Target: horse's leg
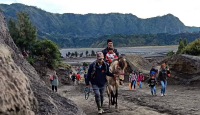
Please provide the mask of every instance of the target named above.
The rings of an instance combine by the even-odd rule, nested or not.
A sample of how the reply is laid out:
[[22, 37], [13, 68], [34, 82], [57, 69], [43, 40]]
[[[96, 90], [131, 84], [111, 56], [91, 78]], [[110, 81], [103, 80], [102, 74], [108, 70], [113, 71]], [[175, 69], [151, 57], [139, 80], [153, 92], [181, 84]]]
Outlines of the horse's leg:
[[111, 89], [111, 102], [113, 106], [115, 103], [115, 97], [114, 99], [115, 96], [113, 91]]
[[108, 108], [110, 109], [111, 100], [111, 96], [109, 88], [109, 86], [106, 87], [107, 91], [108, 99], [109, 103]]
[[116, 87], [116, 92], [115, 96], [116, 100], [115, 106], [116, 110], [118, 108], [118, 104], [117, 100], [118, 96], [118, 89]]

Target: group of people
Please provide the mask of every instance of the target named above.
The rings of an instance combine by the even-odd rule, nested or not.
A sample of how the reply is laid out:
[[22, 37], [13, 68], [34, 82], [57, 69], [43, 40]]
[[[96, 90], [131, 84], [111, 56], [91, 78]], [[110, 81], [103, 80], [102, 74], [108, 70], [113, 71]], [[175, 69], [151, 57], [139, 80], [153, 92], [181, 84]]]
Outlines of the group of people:
[[[165, 96], [165, 92], [167, 84], [167, 77], [170, 77], [170, 73], [169, 68], [164, 62], [161, 66], [161, 69], [158, 73], [158, 68], [157, 70], [154, 65], [150, 71], [150, 77], [148, 81], [149, 86], [151, 90], [151, 94], [156, 96], [156, 85], [157, 85], [159, 81], [162, 87], [161, 90], [161, 96]], [[136, 83], [138, 84], [141, 89], [142, 87], [142, 81], [144, 80], [144, 76], [141, 71], [140, 73], [139, 71], [139, 75], [138, 76], [134, 70], [133, 70], [131, 74], [129, 76], [129, 89], [132, 89], [132, 86], [134, 86], [134, 89], [132, 90], [136, 90]], [[158, 78], [156, 78], [157, 74], [158, 74]]]
[[74, 86], [76, 83], [76, 81], [79, 86], [80, 82], [81, 76], [79, 72], [77, 74], [70, 72], [70, 77], [73, 83]]
[[[96, 54], [96, 58], [97, 58], [94, 62], [89, 65], [88, 73], [85, 78], [86, 87], [92, 87], [93, 90], [95, 95], [95, 101], [97, 105], [98, 111], [98, 112], [100, 115], [103, 111], [102, 107], [103, 105], [104, 95], [103, 95], [106, 83], [107, 83], [106, 76], [114, 77], [118, 76], [115, 74], [110, 72], [109, 70], [109, 66], [114, 59], [120, 56], [116, 49], [113, 48], [113, 43], [112, 41], [108, 39], [107, 42], [107, 48], [106, 48], [101, 52], [97, 52]], [[158, 81], [160, 82], [162, 86], [161, 91], [161, 96], [165, 96], [165, 91], [167, 84], [167, 76], [170, 76], [169, 68], [166, 68], [166, 67], [165, 63], [161, 65], [161, 69], [158, 73], [158, 71], [154, 66], [150, 71], [150, 78], [148, 82], [149, 86], [151, 90], [152, 95], [156, 95], [156, 85]], [[131, 86], [131, 90], [133, 86], [134, 87], [133, 90], [136, 90], [136, 83], [138, 84], [141, 89], [142, 87], [142, 80], [143, 82], [145, 78], [141, 71], [138, 75], [137, 75], [135, 71], [133, 70], [131, 74], [129, 75], [129, 79]], [[124, 78], [120, 78], [120, 81], [123, 81]], [[158, 74], [158, 78], [156, 78], [157, 74]]]
[[[170, 72], [169, 67], [166, 66], [166, 63], [163, 63], [161, 66], [161, 71], [160, 69], [159, 74], [158, 71], [159, 70], [155, 69], [154, 65], [150, 71], [150, 78], [148, 82], [149, 86], [151, 90], [151, 94], [156, 96], [156, 88], [157, 82], [161, 82], [160, 83], [162, 87], [161, 88], [161, 96], [165, 96], [165, 92], [167, 85], [167, 77], [170, 77]], [[158, 72], [158, 78], [157, 80], [156, 78]]]
[[[87, 88], [92, 88], [94, 92], [95, 96], [95, 100], [99, 114], [103, 113], [103, 109], [102, 109], [104, 98], [104, 90], [106, 86], [107, 80], [106, 81], [106, 76], [115, 77], [117, 77], [117, 74], [111, 73], [109, 70], [109, 66], [112, 62], [113, 60], [118, 58], [119, 56], [119, 52], [118, 54], [117, 49], [114, 49], [113, 44], [113, 43], [110, 39], [108, 40], [107, 41], [107, 48], [106, 48], [103, 50], [96, 53], [96, 60], [92, 63], [89, 65], [88, 72], [84, 74], [85, 82]], [[156, 95], [156, 85], [158, 81], [160, 82], [162, 86], [161, 91], [161, 96], [163, 96], [165, 95], [165, 91], [167, 84], [167, 76], [169, 76], [170, 75], [169, 68], [166, 68], [166, 67], [165, 63], [161, 65], [161, 69], [158, 73], [158, 71], [154, 66], [150, 71], [150, 78], [148, 82], [149, 86], [151, 90], [152, 95]], [[129, 80], [131, 85], [131, 89], [136, 90], [136, 84], [140, 85], [139, 86], [139, 88], [142, 88], [142, 80], [143, 82], [145, 78], [141, 71], [138, 75], [137, 75], [135, 71], [133, 70], [131, 74], [129, 76]], [[51, 78], [52, 90], [57, 92], [58, 80], [56, 73]], [[71, 78], [74, 84], [76, 79], [79, 85], [79, 83], [80, 78], [81, 78], [79, 73], [76, 74], [71, 72], [70, 73]], [[124, 78], [120, 78], [120, 81], [123, 81]], [[156, 78], [157, 74], [158, 74], [158, 78]]]
[[129, 86], [131, 90], [133, 85], [134, 86], [134, 90], [136, 90], [136, 82], [138, 84], [141, 89], [142, 87], [142, 81], [144, 81], [144, 74], [143, 76], [142, 72], [139, 72], [138, 76], [134, 70], [131, 71], [133, 72], [129, 75], [129, 78], [130, 86]]
[[117, 49], [114, 49], [112, 40], [108, 39], [107, 42], [107, 48], [106, 48], [103, 50], [96, 53], [96, 60], [92, 63], [89, 66], [89, 67], [86, 80], [85, 80], [87, 88], [92, 87], [93, 90], [95, 95], [95, 101], [98, 109], [98, 113], [101, 114], [103, 113], [103, 109], [102, 109], [104, 98], [104, 91], [107, 81], [106, 76], [114, 77], [118, 76], [117, 75], [110, 72], [109, 67], [109, 66], [113, 60], [117, 58], [119, 56], [119, 52], [118, 54]]

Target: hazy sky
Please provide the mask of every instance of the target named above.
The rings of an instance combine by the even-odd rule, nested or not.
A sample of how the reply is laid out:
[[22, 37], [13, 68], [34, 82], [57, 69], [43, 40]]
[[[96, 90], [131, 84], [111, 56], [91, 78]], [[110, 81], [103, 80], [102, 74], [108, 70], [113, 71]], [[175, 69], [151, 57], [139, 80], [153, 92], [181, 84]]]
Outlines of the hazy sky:
[[131, 13], [139, 17], [140, 18], [148, 18], [157, 16], [161, 16], [170, 13], [174, 15], [180, 19], [186, 26], [196, 26], [200, 27], [200, 0], [0, 0], [0, 3], [10, 4], [13, 3], [22, 3], [27, 5], [36, 6], [40, 8], [49, 12], [56, 13], [74, 13], [78, 14], [97, 13], [108, 13], [112, 12], [125, 13]]

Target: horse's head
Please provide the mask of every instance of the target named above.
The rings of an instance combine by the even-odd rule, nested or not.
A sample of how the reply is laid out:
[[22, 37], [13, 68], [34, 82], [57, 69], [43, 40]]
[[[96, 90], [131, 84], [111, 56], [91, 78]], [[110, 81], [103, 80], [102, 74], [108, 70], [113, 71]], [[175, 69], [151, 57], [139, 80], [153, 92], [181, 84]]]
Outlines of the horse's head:
[[112, 72], [114, 73], [123, 74], [125, 69], [127, 66], [126, 60], [122, 57], [121, 56], [117, 59], [113, 60], [113, 62], [112, 62], [110, 67]]
[[118, 59], [119, 68], [120, 70], [124, 70], [127, 66], [126, 59], [120, 56]]

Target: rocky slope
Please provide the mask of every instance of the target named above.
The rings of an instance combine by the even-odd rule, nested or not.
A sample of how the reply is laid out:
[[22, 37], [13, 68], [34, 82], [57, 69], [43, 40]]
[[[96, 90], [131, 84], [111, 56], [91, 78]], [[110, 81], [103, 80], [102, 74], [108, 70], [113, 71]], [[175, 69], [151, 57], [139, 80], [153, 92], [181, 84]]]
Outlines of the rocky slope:
[[1, 81], [0, 82], [0, 86], [2, 87], [0, 91], [0, 106], [1, 104], [0, 110], [0, 114], [7, 115], [5, 114], [16, 115], [25, 115], [29, 114], [44, 115], [71, 115], [76, 114], [80, 115], [83, 114], [82, 110], [77, 107], [73, 102], [65, 98], [64, 98], [57, 94], [52, 92], [51, 91], [44, 83], [40, 78], [34, 68], [22, 57], [21, 53], [16, 46], [13, 41], [9, 34], [9, 33], [4, 16], [3, 15], [1, 10], [0, 12], [0, 47], [1, 45], [0, 60], [1, 66], [0, 73], [0, 77]]
[[[25, 114], [28, 115], [35, 115], [33, 111], [33, 109], [37, 109], [38, 105], [36, 98], [34, 96], [32, 91], [30, 87], [30, 84], [28, 79], [18, 66], [16, 65], [11, 57], [11, 55], [8, 47], [7, 47], [3, 44], [0, 41], [0, 80], [1, 78], [0, 84], [1, 88], [0, 89], [0, 114], [19, 115]], [[36, 106], [31, 106], [31, 105], [35, 105]]]
[[128, 68], [125, 70], [130, 73], [131, 71], [131, 69], [138, 71], [136, 72], [142, 71], [146, 77], [147, 79], [149, 76], [149, 72], [153, 64], [154, 65], [158, 67], [155, 67], [159, 70], [162, 63], [166, 62], [167, 65], [169, 65], [171, 72], [171, 77], [167, 79], [169, 80], [168, 84], [182, 84], [195, 85], [199, 83], [200, 81], [200, 57], [196, 56], [186, 55], [175, 55], [171, 57], [164, 57], [161, 59], [155, 60], [151, 62], [151, 63], [144, 58], [141, 57], [135, 54], [131, 54], [123, 56], [127, 59], [128, 64]]
[[184, 84], [195, 84], [199, 82], [200, 80], [200, 58], [199, 56], [183, 55], [174, 55], [174, 56], [167, 58], [162, 61], [162, 63], [165, 62], [170, 66], [170, 71], [171, 69], [173, 76], [171, 76], [177, 80], [173, 81], [179, 83]]

